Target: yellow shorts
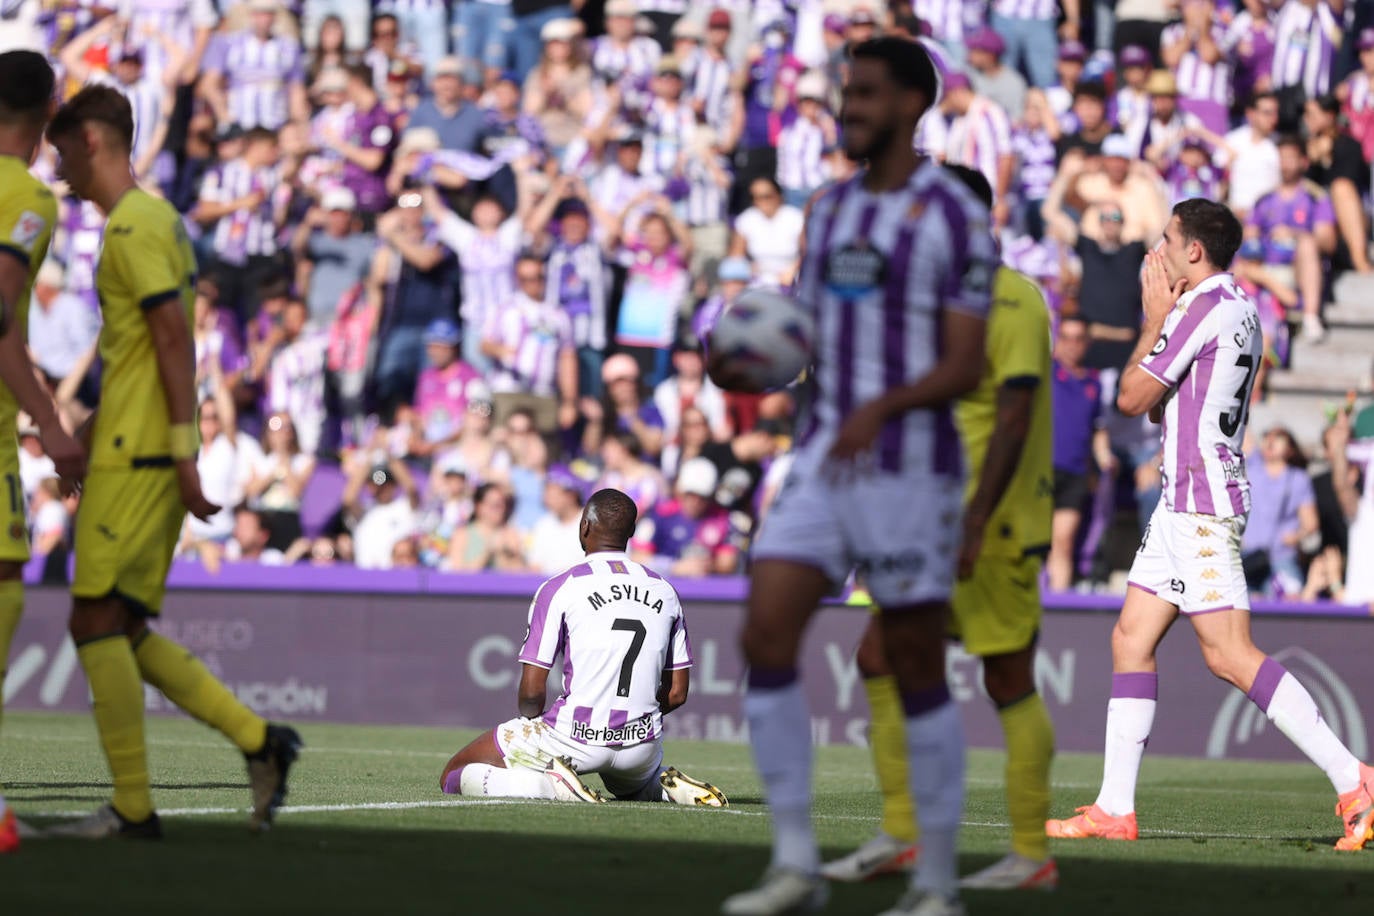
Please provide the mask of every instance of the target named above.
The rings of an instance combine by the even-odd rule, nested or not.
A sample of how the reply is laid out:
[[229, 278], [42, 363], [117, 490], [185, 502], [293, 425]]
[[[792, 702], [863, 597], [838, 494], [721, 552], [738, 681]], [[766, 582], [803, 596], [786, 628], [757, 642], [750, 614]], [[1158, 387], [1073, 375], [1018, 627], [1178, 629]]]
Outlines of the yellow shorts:
[[160, 611], [166, 587], [166, 579], [185, 515], [174, 472], [171, 468], [145, 468], [125, 470], [92, 470], [87, 477], [76, 518], [74, 543], [76, 562], [72, 593], [76, 598], [101, 598], [114, 594], [124, 599], [137, 612], [155, 616]]
[[0, 437], [0, 473], [3, 477], [3, 490], [0, 494], [0, 562], [25, 562], [30, 558], [29, 535], [26, 518], [24, 494], [19, 469], [17, 437], [11, 436]]
[[984, 657], [1020, 651], [1030, 646], [1040, 626], [1043, 612], [1038, 581], [1043, 560], [1038, 556], [1015, 558], [984, 553], [977, 559], [971, 578], [956, 582], [952, 600], [951, 636], [960, 640], [967, 654]]

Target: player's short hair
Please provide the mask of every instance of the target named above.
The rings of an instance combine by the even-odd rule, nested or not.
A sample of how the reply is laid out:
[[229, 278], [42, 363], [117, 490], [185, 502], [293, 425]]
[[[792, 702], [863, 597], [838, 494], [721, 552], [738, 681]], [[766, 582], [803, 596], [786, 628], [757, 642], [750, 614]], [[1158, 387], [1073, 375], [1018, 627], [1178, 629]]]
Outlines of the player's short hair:
[[102, 85], [88, 85], [81, 90], [59, 109], [47, 129], [49, 139], [70, 135], [89, 122], [98, 124], [114, 135], [126, 151], [131, 149], [134, 133], [132, 110], [127, 98], [115, 88]]
[[1305, 142], [1299, 135], [1290, 133], [1280, 135], [1275, 144], [1277, 149], [1281, 150], [1286, 147], [1291, 147], [1296, 149], [1303, 157], [1307, 157], [1307, 147]]
[[939, 81], [936, 69], [928, 51], [920, 42], [894, 36], [881, 36], [860, 43], [851, 50], [850, 57], [855, 61], [865, 59], [881, 61], [886, 64], [890, 77], [901, 87], [920, 91], [926, 100], [927, 106], [933, 105], [937, 98]]
[[638, 511], [635, 502], [624, 493], [616, 489], [606, 488], [596, 492], [588, 499], [585, 509], [585, 516], [589, 524], [595, 529], [617, 543], [627, 545], [634, 533], [637, 522]]
[[1197, 241], [1202, 245], [1211, 265], [1223, 270], [1229, 267], [1242, 241], [1243, 229], [1235, 214], [1224, 204], [1201, 198], [1196, 198], [1183, 201], [1175, 205], [1172, 212], [1178, 218], [1184, 241]]
[[987, 178], [980, 171], [964, 165], [947, 163], [943, 166], [968, 187], [985, 207], [990, 210], [994, 202], [994, 195], [992, 187]]
[[50, 64], [42, 54], [28, 50], [15, 50], [0, 53], [0, 123], [35, 122], [46, 117], [49, 104], [54, 97], [55, 77]]

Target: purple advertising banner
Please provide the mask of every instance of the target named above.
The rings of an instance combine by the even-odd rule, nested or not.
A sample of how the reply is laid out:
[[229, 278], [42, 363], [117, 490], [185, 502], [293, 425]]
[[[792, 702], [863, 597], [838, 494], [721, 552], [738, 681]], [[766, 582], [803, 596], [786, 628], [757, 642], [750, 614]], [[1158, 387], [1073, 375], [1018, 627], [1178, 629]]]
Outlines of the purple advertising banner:
[[[516, 715], [517, 651], [534, 582], [513, 581], [477, 592], [457, 576], [407, 582], [408, 592], [320, 569], [314, 591], [300, 588], [300, 577], [254, 579], [257, 590], [229, 589], [203, 575], [171, 592], [158, 630], [196, 652], [249, 706], [272, 718], [307, 724], [311, 721], [474, 727], [488, 727]], [[1164, 754], [1297, 760], [1301, 757], [1244, 695], [1209, 675], [1186, 622], [1181, 622], [1160, 648], [1160, 703], [1150, 750]], [[1374, 679], [1366, 660], [1374, 625], [1368, 616], [1331, 616], [1296, 607], [1291, 614], [1257, 613], [1253, 622], [1255, 640], [1309, 687], [1326, 719], [1360, 759], [1369, 759], [1369, 710], [1374, 710]], [[1078, 609], [1049, 609], [1037, 653], [1036, 674], [1064, 750], [1100, 752], [1110, 680], [1110, 601], [1065, 601]], [[738, 582], [683, 588], [695, 658], [689, 703], [667, 719], [669, 737], [737, 741], [747, 737], [739, 709], [742, 666], [735, 640], [742, 612]], [[3, 688], [10, 709], [84, 711], [90, 706], [86, 686], [65, 625], [70, 600], [63, 589], [30, 588]], [[818, 743], [864, 743], [868, 708], [852, 651], [868, 616], [865, 610], [831, 605], [816, 616], [804, 648], [803, 673], [811, 705], [813, 736]], [[999, 722], [982, 693], [979, 661], [955, 649], [948, 663], [951, 690], [962, 705], [971, 745], [995, 747], [1002, 743]], [[151, 687], [145, 695], [149, 712], [174, 711]]]

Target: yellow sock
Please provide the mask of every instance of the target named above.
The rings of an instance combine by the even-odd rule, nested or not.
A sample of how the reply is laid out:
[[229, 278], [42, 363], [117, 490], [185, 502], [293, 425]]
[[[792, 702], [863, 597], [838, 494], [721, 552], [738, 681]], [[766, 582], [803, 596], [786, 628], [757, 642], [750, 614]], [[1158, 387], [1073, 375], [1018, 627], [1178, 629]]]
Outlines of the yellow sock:
[[882, 831], [894, 838], [912, 843], [918, 839], [908, 777], [907, 746], [905, 734], [905, 722], [895, 677], [889, 675], [863, 680], [871, 711], [870, 743], [882, 798]]
[[1007, 755], [1005, 775], [1009, 816], [1012, 827], [1012, 850], [1016, 853], [1038, 861], [1048, 858], [1049, 853], [1044, 824], [1049, 812], [1050, 796], [1050, 767], [1054, 752], [1054, 729], [1042, 698], [1036, 692], [1000, 710], [999, 714], [1004, 732]]
[[264, 746], [267, 723], [244, 705], [190, 651], [150, 630], [146, 630], [138, 637], [135, 654], [139, 671], [145, 681], [159, 690], [170, 700], [184, 711], [221, 732], [245, 753], [255, 753]]
[[152, 812], [152, 808], [144, 731], [143, 687], [129, 640], [121, 634], [101, 637], [78, 646], [78, 655], [88, 680], [93, 700], [93, 711], [101, 742], [113, 777], [114, 793], [113, 804], [119, 814], [131, 821], [144, 821]]
[[[7, 669], [9, 655], [14, 634], [23, 611], [24, 593], [22, 581], [15, 579], [0, 581], [0, 684], [3, 684]], [[0, 723], [3, 723], [3, 696], [0, 694]]]

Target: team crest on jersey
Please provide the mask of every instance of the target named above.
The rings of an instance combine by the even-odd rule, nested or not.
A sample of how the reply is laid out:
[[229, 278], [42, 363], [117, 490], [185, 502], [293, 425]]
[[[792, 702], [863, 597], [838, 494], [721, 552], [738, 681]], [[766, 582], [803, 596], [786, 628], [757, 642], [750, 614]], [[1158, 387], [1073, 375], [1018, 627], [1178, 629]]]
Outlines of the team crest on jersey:
[[826, 264], [825, 285], [833, 294], [846, 299], [856, 299], [882, 286], [886, 275], [886, 259], [882, 253], [876, 250], [865, 240], [857, 240], [852, 244], [838, 249], [832, 252]]
[[13, 522], [10, 527], [9, 532], [11, 539], [15, 541], [24, 542], [28, 540], [27, 534], [24, 524], [17, 522]]
[[1161, 334], [1158, 340], [1152, 349], [1150, 355], [1153, 356], [1157, 356], [1161, 354], [1167, 349], [1168, 343], [1168, 334]]
[[46, 220], [40, 215], [32, 211], [24, 211], [20, 215], [11, 232], [10, 241], [27, 251], [32, 247], [47, 226]]
[[391, 141], [393, 134], [392, 129], [386, 125], [378, 125], [372, 129], [369, 138], [372, 145], [379, 148], [387, 146]]
[[992, 285], [992, 281], [996, 266], [989, 261], [978, 259], [970, 262], [965, 272], [965, 284], [970, 291], [980, 293], [988, 292]]

